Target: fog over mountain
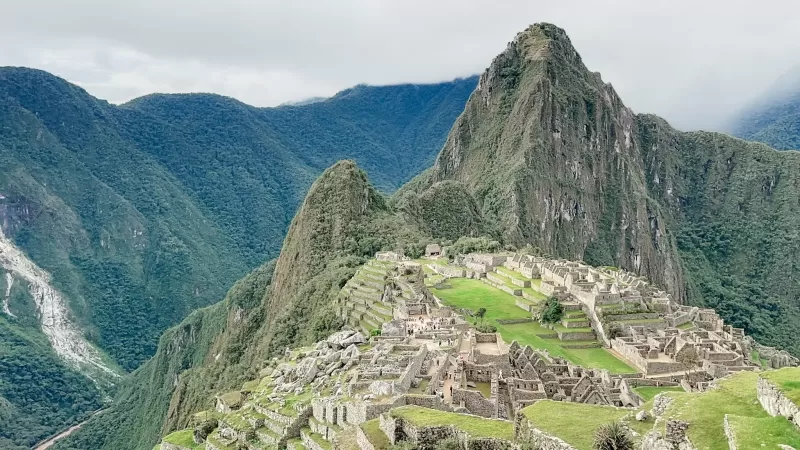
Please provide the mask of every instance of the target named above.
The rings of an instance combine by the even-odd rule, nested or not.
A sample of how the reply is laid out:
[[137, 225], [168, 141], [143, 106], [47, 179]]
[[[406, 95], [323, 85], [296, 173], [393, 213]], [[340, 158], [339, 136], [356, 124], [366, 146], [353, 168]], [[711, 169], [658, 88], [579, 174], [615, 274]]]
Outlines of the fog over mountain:
[[593, 2], [573, 0], [554, 2], [517, 0], [491, 3], [468, 0], [377, 2], [368, 0], [297, 2], [231, 0], [227, 1], [146, 0], [125, 4], [95, 0], [64, 3], [53, 0], [5, 1], [0, 22], [0, 65], [20, 65], [45, 69], [78, 84], [96, 96], [118, 103], [152, 92], [212, 92], [231, 96], [255, 106], [271, 106], [318, 96], [327, 97], [344, 88], [360, 83], [375, 84], [440, 81], [481, 72], [492, 57], [504, 48], [512, 35], [532, 22], [551, 21], [567, 29], [589, 65], [602, 73], [635, 110], [659, 113], [680, 128], [721, 128], [726, 119], [764, 92], [773, 81], [797, 63], [800, 46], [800, 4], [787, 0], [767, 0], [758, 4], [736, 0], [645, 2], [633, 0]]

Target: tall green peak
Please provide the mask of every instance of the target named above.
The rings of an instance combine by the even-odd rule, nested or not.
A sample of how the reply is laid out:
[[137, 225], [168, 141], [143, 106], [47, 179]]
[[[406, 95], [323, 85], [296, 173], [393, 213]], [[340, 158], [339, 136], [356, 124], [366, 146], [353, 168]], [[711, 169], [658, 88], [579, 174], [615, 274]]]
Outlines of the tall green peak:
[[[458, 182], [475, 200], [483, 231], [518, 247], [529, 244], [556, 256], [594, 264], [618, 266], [645, 276], [684, 302], [718, 308], [729, 321], [768, 344], [800, 353], [800, 347], [789, 337], [798, 326], [785, 327], [786, 321], [800, 319], [800, 286], [789, 268], [800, 264], [799, 255], [782, 243], [795, 241], [800, 205], [797, 177], [800, 172], [798, 152], [780, 152], [719, 133], [682, 133], [657, 116], [634, 114], [600, 75], [587, 69], [564, 32], [553, 25], [538, 24], [519, 34], [480, 77], [479, 84], [454, 126], [433, 166], [401, 192], [413, 191], [418, 198], [432, 197], [444, 181]], [[449, 238], [447, 231], [429, 227], [436, 237]]]

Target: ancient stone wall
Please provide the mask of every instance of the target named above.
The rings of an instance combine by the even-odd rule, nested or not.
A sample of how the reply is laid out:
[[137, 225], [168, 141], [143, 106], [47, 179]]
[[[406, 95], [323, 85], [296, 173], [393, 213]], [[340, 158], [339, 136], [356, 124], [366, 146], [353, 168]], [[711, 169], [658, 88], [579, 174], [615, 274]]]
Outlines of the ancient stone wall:
[[529, 443], [534, 448], [541, 450], [577, 450], [577, 449], [559, 438], [547, 434], [536, 428], [521, 414], [517, 414], [515, 421], [515, 441], [519, 443]]
[[497, 418], [497, 402], [485, 398], [481, 392], [472, 390], [462, 389], [458, 389], [453, 389], [452, 398], [454, 404], [463, 404], [466, 409], [472, 414], [489, 418]]
[[759, 377], [757, 385], [757, 396], [759, 401], [766, 412], [772, 416], [783, 416], [793, 422], [796, 426], [800, 427], [800, 408], [785, 396], [776, 385], [764, 378]]
[[[402, 432], [403, 431], [398, 429], [396, 420], [392, 418], [387, 414], [381, 414], [379, 417], [379, 427], [384, 433], [388, 438], [391, 444], [393, 445], [405, 437]], [[398, 435], [398, 431], [400, 432]]]
[[369, 440], [364, 432], [360, 426], [356, 426], [356, 441], [358, 446], [360, 450], [376, 450], [375, 448]]
[[395, 388], [395, 392], [404, 392], [409, 389], [413, 380], [418, 374], [427, 354], [427, 346], [422, 346], [413, 357], [411, 362], [400, 376], [398, 380], [394, 382]]
[[735, 435], [730, 425], [729, 420], [728, 414], [725, 414], [723, 423], [724, 429], [725, 434], [728, 441], [729, 450], [738, 450], [738, 446], [736, 442]]

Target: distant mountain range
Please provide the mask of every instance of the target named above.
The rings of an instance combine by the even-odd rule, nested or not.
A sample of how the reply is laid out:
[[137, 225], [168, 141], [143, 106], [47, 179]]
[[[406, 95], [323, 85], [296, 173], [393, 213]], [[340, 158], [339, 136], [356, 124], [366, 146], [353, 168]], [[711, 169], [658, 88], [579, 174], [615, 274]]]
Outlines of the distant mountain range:
[[781, 77], [762, 95], [756, 101], [739, 112], [730, 122], [728, 128], [732, 134], [747, 140], [762, 142], [774, 148], [781, 150], [800, 150], [800, 66]]
[[[432, 166], [406, 184], [388, 202], [373, 189], [362, 171], [349, 161], [336, 163], [314, 183], [293, 221], [277, 262], [265, 264], [234, 284], [224, 301], [196, 312], [164, 334], [155, 356], [128, 379], [110, 410], [55, 447], [68, 450], [130, 448], [148, 450], [167, 432], [187, 427], [194, 413], [213, 407], [213, 393], [226, 392], [258, 377], [267, 360], [292, 346], [307, 345], [343, 325], [333, 312], [340, 291], [367, 257], [382, 249], [399, 249], [418, 255], [426, 242], [457, 242], [467, 254], [482, 242], [508, 246], [602, 266], [616, 266], [642, 275], [683, 303], [715, 308], [727, 323], [743, 328], [761, 342], [799, 354], [800, 308], [800, 153], [779, 151], [719, 133], [677, 131], [658, 116], [632, 113], [612, 87], [585, 66], [564, 30], [550, 24], [536, 24], [518, 35], [485, 71]], [[360, 88], [354, 88], [314, 107], [359, 94]]]
[[[478, 81], [476, 77], [429, 85], [357, 86], [326, 100], [292, 107], [256, 108], [216, 94], [148, 95], [117, 107], [91, 96], [82, 89], [46, 72], [22, 68], [0, 68], [0, 296], [0, 418], [0, 449], [24, 449], [101, 406], [101, 392], [112, 393], [117, 374], [133, 370], [154, 354], [161, 333], [198, 308], [221, 300], [236, 279], [278, 254], [287, 227], [310, 184], [326, 167], [343, 158], [352, 158], [368, 170], [380, 189], [390, 193], [430, 164]], [[94, 384], [76, 371], [93, 377]]]

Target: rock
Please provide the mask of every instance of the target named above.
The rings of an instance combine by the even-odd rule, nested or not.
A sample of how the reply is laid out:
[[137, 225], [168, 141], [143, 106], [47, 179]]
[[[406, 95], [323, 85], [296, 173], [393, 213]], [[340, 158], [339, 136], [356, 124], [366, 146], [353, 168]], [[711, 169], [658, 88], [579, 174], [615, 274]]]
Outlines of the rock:
[[672, 398], [662, 393], [658, 393], [655, 397], [651, 414], [655, 417], [659, 417], [664, 414], [667, 408], [672, 402]]
[[371, 383], [369, 387], [369, 391], [377, 396], [387, 395], [391, 395], [393, 392], [393, 384], [387, 381], [379, 380]]
[[355, 344], [352, 344], [346, 348], [342, 353], [341, 355], [341, 359], [350, 360], [358, 358], [360, 356], [360, 352], [358, 348]]
[[335, 350], [338, 350], [347, 346], [350, 344], [343, 344], [343, 342], [358, 332], [351, 330], [343, 330], [330, 335], [326, 340], [327, 345]]
[[404, 321], [400, 320], [394, 320], [382, 324], [381, 331], [381, 336], [396, 336], [401, 337], [406, 336], [407, 332], [406, 326]]
[[363, 334], [359, 332], [352, 335], [341, 341], [342, 347], [347, 347], [351, 345], [357, 345], [362, 344], [367, 342], [367, 340]]
[[327, 347], [327, 343], [324, 341], [319, 341], [315, 346], [315, 350], [322, 350], [326, 348]]
[[339, 361], [341, 357], [343, 352], [341, 350], [339, 351], [332, 352], [328, 354], [324, 357], [325, 364], [326, 363], [330, 364], [330, 363]]
[[649, 416], [646, 411], [642, 410], [643, 411], [640, 411], [636, 414], [635, 419], [638, 421], [646, 421], [649, 417]]

